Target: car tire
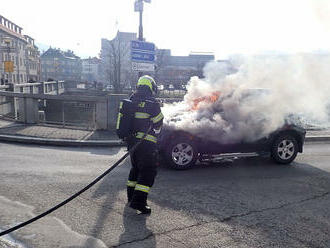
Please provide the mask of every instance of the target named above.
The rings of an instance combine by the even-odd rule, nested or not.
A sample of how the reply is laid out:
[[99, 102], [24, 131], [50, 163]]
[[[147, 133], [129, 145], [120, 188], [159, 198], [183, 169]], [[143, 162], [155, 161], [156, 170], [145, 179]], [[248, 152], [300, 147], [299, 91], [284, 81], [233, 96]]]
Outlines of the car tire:
[[296, 158], [298, 151], [298, 143], [295, 137], [291, 135], [279, 135], [275, 140], [272, 146], [271, 155], [271, 156], [276, 163], [283, 164], [289, 164]]
[[188, 169], [195, 165], [196, 162], [198, 157], [198, 152], [197, 147], [193, 141], [185, 137], [179, 137], [172, 140], [167, 147], [167, 148], [165, 152], [165, 157], [170, 167], [179, 170], [183, 170]]

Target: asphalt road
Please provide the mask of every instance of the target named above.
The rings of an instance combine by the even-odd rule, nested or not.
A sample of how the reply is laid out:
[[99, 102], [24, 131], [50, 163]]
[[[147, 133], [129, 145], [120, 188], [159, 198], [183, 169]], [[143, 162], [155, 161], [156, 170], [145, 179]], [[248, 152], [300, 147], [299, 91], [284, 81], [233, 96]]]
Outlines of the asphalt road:
[[[83, 195], [51, 215], [12, 234], [0, 239], [0, 247], [114, 247], [155, 247], [159, 248], [180, 247], [330, 247], [330, 144], [305, 143], [305, 150], [291, 166], [279, 166], [266, 159], [256, 158], [243, 159], [225, 164], [199, 165], [189, 171], [176, 171], [160, 167], [155, 186], [151, 191], [149, 202], [153, 210], [151, 216], [138, 215], [126, 206], [126, 196], [125, 185], [130, 163], [125, 163]], [[21, 145], [0, 143], [0, 229], [5, 229], [41, 213], [79, 190], [103, 172], [125, 152], [123, 148], [58, 148], [43, 146]]]

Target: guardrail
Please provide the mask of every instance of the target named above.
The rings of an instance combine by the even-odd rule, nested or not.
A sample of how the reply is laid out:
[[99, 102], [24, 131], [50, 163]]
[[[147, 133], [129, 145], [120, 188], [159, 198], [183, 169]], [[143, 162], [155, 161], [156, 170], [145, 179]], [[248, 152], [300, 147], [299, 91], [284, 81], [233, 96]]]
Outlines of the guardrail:
[[30, 83], [18, 84], [14, 84], [13, 86], [14, 92], [24, 93], [37, 94], [51, 94], [58, 95], [63, 93], [64, 91], [64, 81], [51, 81], [49, 82]]

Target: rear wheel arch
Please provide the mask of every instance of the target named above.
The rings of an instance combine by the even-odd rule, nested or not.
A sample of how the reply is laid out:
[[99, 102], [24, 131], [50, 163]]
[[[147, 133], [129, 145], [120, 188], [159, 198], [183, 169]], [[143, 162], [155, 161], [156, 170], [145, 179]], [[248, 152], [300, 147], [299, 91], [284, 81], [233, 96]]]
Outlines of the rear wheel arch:
[[287, 135], [293, 136], [296, 140], [298, 144], [298, 152], [302, 152], [303, 150], [303, 141], [301, 136], [296, 131], [292, 130], [284, 130], [279, 132], [275, 135], [273, 137], [271, 140], [270, 144], [271, 146], [269, 147], [272, 147], [272, 145], [280, 136]]

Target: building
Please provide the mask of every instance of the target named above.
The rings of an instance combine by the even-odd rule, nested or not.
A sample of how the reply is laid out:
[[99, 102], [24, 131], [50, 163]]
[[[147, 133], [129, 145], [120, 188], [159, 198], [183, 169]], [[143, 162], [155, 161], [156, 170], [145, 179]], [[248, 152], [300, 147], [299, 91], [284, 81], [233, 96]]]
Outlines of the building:
[[40, 58], [40, 53], [37, 46], [35, 45], [34, 40], [32, 37], [25, 35], [24, 36], [27, 42], [26, 49], [26, 63], [27, 77], [27, 81], [30, 82], [39, 82], [40, 80], [41, 69]]
[[34, 44], [34, 40], [30, 37], [22, 34], [23, 28], [17, 25], [6, 18], [0, 15], [0, 76], [2, 85], [5, 82], [16, 84], [21, 83], [26, 83], [31, 79], [36, 82], [40, 77], [40, 72], [39, 53], [38, 48]]
[[172, 85], [176, 88], [180, 88], [188, 82], [190, 78], [194, 76], [203, 77], [203, 69], [207, 62], [212, 61], [215, 59], [214, 55], [211, 53], [192, 53], [188, 56], [171, 56], [171, 50], [167, 49], [158, 49], [156, 52], [156, 67], [154, 76], [159, 83], [166, 85]]
[[98, 58], [94, 57], [94, 58], [83, 59], [82, 62], [82, 75], [81, 80], [87, 82], [99, 82], [101, 81], [100, 74], [100, 70], [101, 60]]
[[67, 51], [63, 51], [59, 49], [54, 48], [50, 48], [41, 55], [41, 78], [43, 81], [54, 80], [61, 80], [66, 81], [81, 82], [81, 77], [82, 65], [80, 57], [76, 56], [73, 51], [69, 50]]
[[116, 91], [120, 91], [121, 89], [126, 87], [130, 87], [134, 84], [137, 79], [137, 72], [132, 70], [131, 55], [131, 40], [137, 40], [137, 33], [120, 32], [118, 31], [116, 36], [113, 40], [101, 39], [101, 79], [104, 84], [113, 86]]

